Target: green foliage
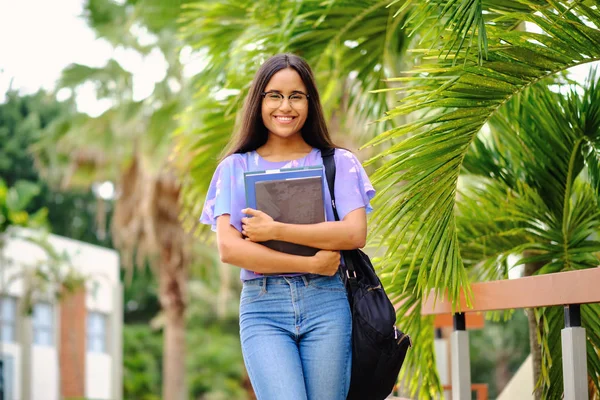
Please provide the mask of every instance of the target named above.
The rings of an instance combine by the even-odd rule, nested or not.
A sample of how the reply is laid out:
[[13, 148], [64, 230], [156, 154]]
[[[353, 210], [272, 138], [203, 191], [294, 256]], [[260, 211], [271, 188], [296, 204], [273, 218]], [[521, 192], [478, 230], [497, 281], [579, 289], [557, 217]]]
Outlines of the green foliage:
[[[112, 181], [118, 185], [124, 172], [135, 159], [142, 160], [143, 168], [154, 175], [167, 169], [169, 152], [171, 148], [170, 135], [178, 126], [175, 117], [185, 105], [187, 88], [180, 60], [181, 44], [174, 34], [175, 21], [180, 11], [180, 2], [169, 2], [150, 0], [133, 0], [117, 3], [111, 0], [86, 0], [84, 7], [84, 17], [98, 36], [106, 39], [116, 47], [120, 46], [141, 56], [152, 51], [163, 56], [168, 63], [165, 79], [156, 84], [151, 95], [141, 101], [134, 100], [132, 74], [113, 58], [100, 68], [72, 63], [63, 72], [57, 87], [75, 90], [85, 84], [93, 84], [99, 99], [111, 100], [111, 107], [101, 115], [93, 118], [86, 114], [74, 112], [56, 121], [44, 130], [44, 134], [33, 148], [40, 169], [45, 172], [50, 183], [56, 186], [87, 189], [93, 182]], [[149, 44], [140, 44], [141, 33], [145, 34]], [[171, 89], [172, 85], [177, 85], [182, 89]]]
[[160, 400], [160, 391], [162, 379], [161, 371], [162, 359], [162, 334], [159, 332], [154, 332], [146, 325], [124, 325], [123, 332], [123, 399], [129, 399], [152, 400]]
[[490, 320], [486, 321], [484, 329], [469, 331], [469, 338], [471, 362], [471, 379], [473, 383], [488, 383], [490, 398], [496, 398], [500, 393], [508, 381], [520, 367], [530, 353], [528, 323], [524, 310], [516, 310], [509, 320], [494, 321]]
[[4, 181], [0, 177], [0, 234], [4, 233], [12, 226], [33, 227], [31, 228], [46, 226], [47, 209], [43, 208], [32, 214], [27, 212], [27, 208], [31, 201], [40, 191], [39, 186], [34, 183], [26, 181], [17, 181], [13, 187], [7, 187]]
[[[56, 234], [91, 243], [111, 247], [110, 234], [101, 220], [97, 220], [99, 210], [95, 196], [91, 190], [83, 192], [75, 191], [62, 191], [51, 189], [45, 178], [40, 176], [29, 148], [43, 136], [43, 130], [72, 111], [73, 104], [69, 102], [60, 103], [50, 95], [41, 91], [32, 95], [19, 96], [17, 92], [9, 92], [5, 103], [0, 104], [0, 175], [6, 182], [8, 186], [12, 186], [19, 180], [28, 181], [38, 186], [40, 192], [30, 200], [25, 211], [31, 214], [40, 209], [47, 209], [47, 216], [50, 230]], [[104, 209], [109, 216], [111, 212], [112, 206], [109, 202]]]
[[72, 64], [62, 71], [61, 79], [59, 83], [60, 87], [65, 87], [74, 88], [87, 82], [93, 82], [96, 86], [98, 98], [107, 98], [116, 100], [123, 97], [128, 98], [132, 96], [132, 87], [133, 77], [131, 73], [122, 68], [119, 63], [111, 59], [102, 67], [94, 67], [78, 64]]
[[138, 268], [134, 270], [129, 269], [127, 270], [122, 269], [121, 274], [121, 279], [124, 284], [124, 291], [123, 295], [124, 303], [124, 323], [133, 325], [138, 324], [147, 324], [160, 312], [160, 304], [158, 298], [158, 284], [155, 277], [152, 273], [149, 266], [145, 268]]
[[[6, 101], [0, 105], [0, 175], [6, 182], [8, 186], [13, 186], [17, 180], [39, 181], [39, 177], [28, 147], [41, 136], [42, 129], [47, 126], [60, 115], [70, 108], [72, 104], [58, 102], [51, 96], [41, 91], [32, 95], [21, 96], [15, 91], [9, 91], [6, 95]], [[41, 207], [38, 203], [37, 208]]]
[[205, 325], [201, 327], [197, 325], [191, 325], [187, 331], [188, 344], [190, 351], [186, 362], [190, 395], [194, 398], [203, 398], [209, 400], [246, 399], [245, 390], [242, 384], [246, 374], [241, 352], [236, 317], [231, 322], [221, 321], [217, 324]]
[[[404, 84], [400, 94], [405, 96], [400, 104], [388, 112], [383, 121], [403, 116], [411, 118], [408, 123], [387, 131], [365, 145], [382, 146], [379, 154], [367, 163], [384, 162], [372, 177], [380, 190], [371, 222], [376, 238], [381, 238], [387, 252], [380, 266], [390, 277], [392, 291], [407, 291], [419, 298], [434, 289], [439, 294], [447, 290], [454, 300], [472, 279], [503, 279], [508, 273], [507, 256], [529, 250], [534, 256], [520, 262], [543, 261], [546, 266], [541, 273], [597, 266], [598, 197], [593, 195], [599, 165], [596, 120], [597, 91], [593, 77], [586, 86], [587, 92], [582, 96], [571, 94], [566, 101], [546, 90], [531, 92], [525, 90], [546, 77], [552, 77], [573, 66], [600, 59], [600, 33], [598, 24], [588, 22], [600, 20], [599, 10], [584, 3], [550, 2], [503, 2], [503, 7], [484, 13], [486, 4], [493, 9], [492, 2], [471, 2], [472, 9], [460, 9], [459, 2], [444, 2], [449, 8], [441, 14], [448, 35], [433, 37], [414, 52], [423, 56], [409, 74], [392, 80]], [[453, 40], [476, 31], [460, 28], [476, 20], [464, 17], [480, 13], [486, 19], [485, 26], [487, 46], [481, 45], [477, 55]], [[420, 2], [414, 21], [433, 21], [445, 5], [440, 2]], [[549, 358], [546, 351], [544, 385], [560, 380], [559, 372], [548, 370]], [[509, 28], [519, 26], [525, 20], [540, 27], [544, 33], [535, 33]], [[489, 121], [495, 138], [488, 140], [480, 130]], [[550, 324], [541, 341], [562, 325]], [[419, 363], [419, 371], [427, 371], [427, 364]], [[413, 274], [418, 274], [417, 282], [411, 281]]]
[[[220, 269], [220, 273], [218, 277], [213, 273], [210, 277], [204, 276], [202, 280], [197, 280], [190, 282], [190, 301], [187, 317], [187, 343], [189, 351], [189, 356], [186, 361], [190, 394], [194, 397], [208, 400], [247, 399], [243, 383], [247, 377], [241, 353], [241, 345], [239, 339], [239, 322], [238, 318], [240, 285], [238, 277], [240, 270], [218, 263], [216, 267]], [[223, 282], [232, 282], [228, 285], [223, 285]], [[207, 260], [202, 265], [210, 265]]]

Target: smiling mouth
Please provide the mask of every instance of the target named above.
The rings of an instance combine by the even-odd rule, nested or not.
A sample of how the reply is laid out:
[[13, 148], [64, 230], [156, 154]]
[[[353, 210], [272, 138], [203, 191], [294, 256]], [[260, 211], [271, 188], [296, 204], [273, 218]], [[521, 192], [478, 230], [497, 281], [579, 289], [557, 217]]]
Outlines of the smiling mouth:
[[292, 122], [296, 117], [290, 116], [274, 116], [273, 118], [278, 122], [283, 124], [287, 124]]

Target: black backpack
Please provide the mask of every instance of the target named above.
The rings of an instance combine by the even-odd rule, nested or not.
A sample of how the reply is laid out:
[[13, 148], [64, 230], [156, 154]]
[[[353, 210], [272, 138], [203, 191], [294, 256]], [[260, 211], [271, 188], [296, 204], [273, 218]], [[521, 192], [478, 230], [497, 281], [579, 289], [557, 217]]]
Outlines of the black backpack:
[[[395, 309], [385, 292], [368, 256], [359, 249], [342, 251], [345, 267], [346, 286], [352, 314], [352, 370], [350, 387], [347, 400], [384, 400], [392, 391], [409, 347], [413, 347], [411, 338], [395, 327], [396, 318]], [[334, 194], [335, 173], [334, 148], [321, 152], [336, 221], [339, 221]]]

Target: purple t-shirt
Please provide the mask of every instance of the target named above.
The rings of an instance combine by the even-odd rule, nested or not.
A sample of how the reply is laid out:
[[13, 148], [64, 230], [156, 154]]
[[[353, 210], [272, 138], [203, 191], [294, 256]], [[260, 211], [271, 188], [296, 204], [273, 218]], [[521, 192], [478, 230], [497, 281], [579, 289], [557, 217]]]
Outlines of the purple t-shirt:
[[[224, 159], [217, 167], [210, 184], [200, 222], [211, 225], [213, 231], [216, 231], [216, 220], [220, 215], [229, 214], [231, 225], [241, 232], [242, 228], [241, 220], [245, 215], [240, 211], [246, 207], [244, 180], [244, 172], [251, 171], [260, 171], [269, 169], [292, 168], [323, 165], [320, 149], [313, 148], [309, 154], [302, 158], [290, 161], [273, 162], [265, 160], [255, 151], [242, 154], [234, 154]], [[375, 196], [375, 191], [364, 169], [353, 153], [343, 149], [336, 149], [334, 157], [336, 166], [335, 190], [336, 206], [340, 220], [353, 210], [365, 207], [368, 214], [372, 209], [369, 201]], [[335, 221], [327, 182], [323, 182], [323, 189], [326, 211], [326, 221]], [[263, 276], [242, 268], [240, 277], [243, 281]]]

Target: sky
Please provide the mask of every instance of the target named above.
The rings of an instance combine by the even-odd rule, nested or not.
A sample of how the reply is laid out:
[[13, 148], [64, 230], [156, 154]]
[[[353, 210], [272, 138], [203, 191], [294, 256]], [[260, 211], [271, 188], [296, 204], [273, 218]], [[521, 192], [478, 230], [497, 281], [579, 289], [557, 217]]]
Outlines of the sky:
[[[82, 12], [83, 0], [0, 0], [0, 103], [4, 101], [5, 94], [8, 88], [18, 89], [23, 94], [36, 92], [40, 88], [52, 90], [63, 69], [73, 62], [101, 68], [112, 56], [127, 70], [134, 74], [134, 100], [141, 100], [152, 93], [155, 82], [161, 81], [165, 76], [166, 62], [160, 52], [152, 53], [144, 58], [133, 51], [121, 49], [115, 49], [105, 40], [96, 38], [94, 33], [80, 16]], [[78, 109], [93, 116], [99, 115], [111, 105], [108, 101], [98, 101], [95, 96], [93, 87], [89, 85], [80, 89], [76, 95]], [[69, 96], [68, 91], [59, 92], [59, 98]]]

